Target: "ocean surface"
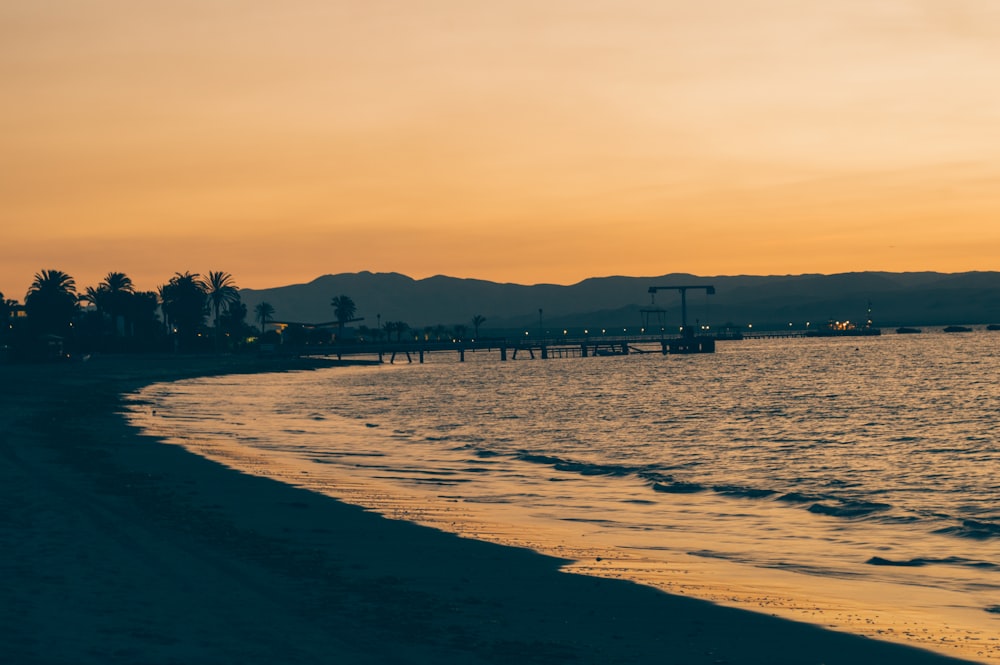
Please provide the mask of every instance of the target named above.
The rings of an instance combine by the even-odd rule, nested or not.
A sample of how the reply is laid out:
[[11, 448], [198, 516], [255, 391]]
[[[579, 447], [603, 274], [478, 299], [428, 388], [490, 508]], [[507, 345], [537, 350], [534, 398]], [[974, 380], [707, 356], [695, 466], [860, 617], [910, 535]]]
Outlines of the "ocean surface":
[[566, 559], [566, 571], [631, 579], [669, 591], [991, 663], [1000, 661], [1000, 335], [982, 330], [965, 334], [884, 335], [880, 337], [720, 341], [716, 354], [681, 356], [646, 355], [501, 361], [496, 353], [430, 354], [428, 362], [200, 379], [150, 386], [132, 396], [130, 418], [147, 431], [238, 469], [309, 488], [383, 513], [476, 538], [531, 548]]

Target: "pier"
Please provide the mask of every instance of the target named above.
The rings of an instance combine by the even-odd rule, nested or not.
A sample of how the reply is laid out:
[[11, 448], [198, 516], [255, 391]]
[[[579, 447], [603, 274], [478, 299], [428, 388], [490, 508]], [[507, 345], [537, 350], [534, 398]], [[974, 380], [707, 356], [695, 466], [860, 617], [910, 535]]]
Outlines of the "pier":
[[292, 346], [280, 345], [269, 352], [307, 356], [375, 356], [381, 362], [393, 364], [397, 361], [424, 363], [429, 354], [440, 353], [456, 354], [459, 362], [465, 362], [467, 352], [495, 353], [501, 361], [524, 359], [579, 358], [616, 356], [647, 353], [672, 354], [710, 353], [715, 351], [715, 338], [708, 336], [686, 336], [664, 337], [638, 336], [602, 337], [579, 338], [517, 339], [499, 338], [439, 341], [419, 340], [390, 342], [380, 341], [356, 341], [334, 344]]

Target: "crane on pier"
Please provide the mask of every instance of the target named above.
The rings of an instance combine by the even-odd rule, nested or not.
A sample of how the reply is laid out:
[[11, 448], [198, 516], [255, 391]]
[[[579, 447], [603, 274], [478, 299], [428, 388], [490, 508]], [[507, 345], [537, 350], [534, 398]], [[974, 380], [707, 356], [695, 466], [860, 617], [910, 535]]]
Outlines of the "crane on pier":
[[688, 327], [687, 322], [686, 293], [688, 289], [704, 289], [707, 295], [715, 295], [715, 288], [711, 285], [680, 285], [678, 286], [649, 286], [648, 291], [651, 295], [651, 299], [655, 299], [656, 292], [660, 290], [676, 290], [680, 292], [681, 299], [682, 325], [684, 336], [690, 336], [694, 334]]

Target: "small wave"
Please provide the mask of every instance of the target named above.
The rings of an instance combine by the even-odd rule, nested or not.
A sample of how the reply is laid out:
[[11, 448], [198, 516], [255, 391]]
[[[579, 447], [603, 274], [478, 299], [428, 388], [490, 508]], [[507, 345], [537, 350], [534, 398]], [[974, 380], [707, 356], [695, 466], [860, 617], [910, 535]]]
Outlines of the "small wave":
[[[502, 456], [502, 453], [500, 453], [488, 450], [475, 450], [474, 454], [478, 457], [483, 458], [492, 458]], [[464, 446], [455, 450], [466, 449], [470, 446]]]
[[734, 486], [715, 486], [711, 489], [722, 495], [743, 498], [765, 498], [773, 495], [777, 492], [774, 490], [749, 488]]
[[618, 465], [607, 465], [570, 461], [559, 457], [526, 453], [520, 453], [514, 456], [519, 460], [531, 463], [551, 466], [558, 470], [578, 473], [587, 476], [603, 475], [608, 476], [626, 476], [636, 472], [635, 467], [626, 467]]
[[869, 565], [882, 566], [907, 567], [921, 567], [929, 565], [950, 565], [981, 569], [993, 569], [1000, 568], [997, 564], [984, 561], [973, 560], [961, 557], [930, 558], [924, 557], [918, 557], [906, 560], [892, 560], [877, 556], [874, 556], [865, 562]]
[[848, 503], [838, 506], [831, 506], [820, 503], [816, 503], [810, 506], [808, 510], [812, 513], [847, 518], [865, 517], [874, 513], [891, 509], [891, 505], [879, 503], [857, 502], [855, 503]]
[[914, 559], [903, 561], [896, 561], [883, 558], [883, 557], [874, 556], [865, 562], [869, 565], [901, 567], [921, 567], [927, 565], [926, 561], [922, 559]]
[[1000, 605], [995, 605], [993, 606], [989, 606], [985, 608], [985, 611], [992, 613], [1000, 614]]
[[705, 491], [705, 487], [696, 483], [688, 483], [679, 482], [669, 484], [655, 483], [651, 486], [654, 491], [666, 493], [681, 494], [696, 493]]
[[687, 552], [688, 555], [705, 558], [729, 560], [736, 560], [736, 558], [732, 555], [720, 552], [708, 550], [699, 550], [697, 551], [691, 551]]
[[790, 503], [808, 503], [817, 501], [822, 499], [824, 497], [813, 495], [809, 495], [796, 492], [792, 492], [779, 496], [777, 500]]
[[961, 526], [946, 527], [935, 531], [936, 534], [949, 535], [977, 540], [985, 540], [996, 537], [1000, 537], [1000, 525], [972, 520], [964, 520]]

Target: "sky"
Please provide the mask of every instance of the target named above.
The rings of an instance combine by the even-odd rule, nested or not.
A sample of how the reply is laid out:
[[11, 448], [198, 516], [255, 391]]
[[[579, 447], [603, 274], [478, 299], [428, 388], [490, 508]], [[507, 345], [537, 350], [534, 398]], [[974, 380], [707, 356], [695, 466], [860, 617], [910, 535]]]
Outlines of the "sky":
[[595, 275], [655, 276], [679, 271], [702, 275], [835, 273], [867, 270], [956, 272], [1000, 269], [1000, 4], [993, 0], [422, 0], [11, 0], [0, 4], [0, 293], [21, 300], [37, 271], [54, 268], [72, 274], [81, 290], [113, 271], [128, 273], [139, 289], [152, 290], [178, 272], [227, 271], [246, 289], [307, 282], [323, 274], [368, 270], [424, 277], [439, 274], [527, 284], [570, 284]]

